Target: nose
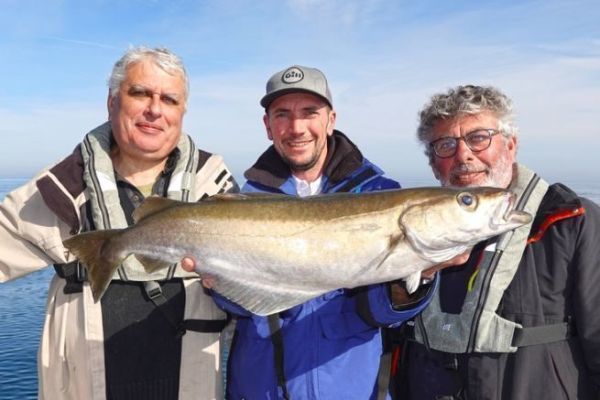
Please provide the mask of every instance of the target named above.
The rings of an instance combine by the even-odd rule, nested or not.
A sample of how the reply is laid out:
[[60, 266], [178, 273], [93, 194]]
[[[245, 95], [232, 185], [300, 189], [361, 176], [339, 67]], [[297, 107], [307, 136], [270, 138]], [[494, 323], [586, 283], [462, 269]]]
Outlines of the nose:
[[291, 118], [289, 130], [290, 133], [294, 135], [299, 136], [303, 134], [305, 130], [305, 124], [304, 119], [300, 118]]
[[161, 107], [161, 99], [159, 94], [153, 94], [150, 98], [146, 109], [146, 113], [150, 116], [156, 118], [160, 117], [162, 112]]
[[458, 140], [457, 145], [456, 153], [454, 157], [458, 160], [460, 161], [471, 160], [473, 159], [473, 153], [464, 140]]

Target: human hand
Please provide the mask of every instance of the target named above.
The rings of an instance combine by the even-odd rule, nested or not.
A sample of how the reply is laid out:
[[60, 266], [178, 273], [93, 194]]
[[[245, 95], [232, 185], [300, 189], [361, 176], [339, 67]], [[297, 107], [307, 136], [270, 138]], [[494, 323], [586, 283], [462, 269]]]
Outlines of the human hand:
[[[195, 272], [196, 262], [194, 258], [190, 256], [186, 256], [181, 261], [181, 265], [184, 270], [188, 272]], [[207, 289], [211, 289], [215, 286], [215, 282], [214, 278], [208, 275], [199, 273], [201, 280], [202, 285]]]
[[[421, 300], [423, 294], [418, 289], [414, 294], [409, 294], [403, 283], [395, 282], [390, 284], [390, 294], [393, 306], [395, 307], [407, 307]], [[450, 267], [464, 264], [469, 258], [471, 250], [469, 250], [461, 254], [460, 254], [449, 260], [431, 267], [421, 272], [421, 278], [432, 279], [437, 271]]]
[[189, 256], [188, 257], [184, 257], [181, 261], [181, 265], [184, 270], [188, 272], [194, 272], [195, 270], [196, 264], [195, 259]]

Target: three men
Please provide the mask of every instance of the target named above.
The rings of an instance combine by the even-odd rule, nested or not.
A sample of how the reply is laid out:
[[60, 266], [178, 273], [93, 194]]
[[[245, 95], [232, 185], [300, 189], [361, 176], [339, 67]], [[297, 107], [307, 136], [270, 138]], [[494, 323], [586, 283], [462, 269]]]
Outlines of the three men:
[[[594, 310], [600, 299], [600, 209], [560, 184], [551, 185], [516, 161], [517, 140], [509, 99], [494, 88], [463, 86], [434, 97], [421, 114], [419, 133], [435, 176], [446, 186], [507, 186], [519, 195], [519, 206], [537, 216], [532, 225], [479, 245], [461, 268], [444, 271], [439, 293], [434, 295], [436, 282], [409, 296], [398, 284], [383, 284], [350, 290], [339, 289], [268, 318], [253, 315], [215, 294], [218, 305], [239, 316], [228, 369], [228, 398], [376, 398], [382, 348], [381, 327], [394, 327], [419, 313], [433, 297], [432, 304], [417, 318], [405, 351], [403, 390], [407, 399], [460, 398], [528, 399], [533, 398], [594, 398], [600, 389], [600, 317]], [[131, 212], [150, 194], [190, 201], [234, 189], [236, 184], [219, 156], [200, 151], [180, 129], [187, 99], [187, 76], [180, 60], [166, 49], [132, 49], [116, 63], [109, 85], [109, 121], [89, 132], [72, 155], [9, 195], [0, 206], [0, 281], [13, 279], [53, 263], [58, 271], [49, 291], [48, 311], [40, 351], [40, 399], [130, 399], [133, 395], [147, 399], [220, 398], [217, 332], [181, 331], [182, 320], [225, 320], [224, 313], [213, 306], [194, 276], [176, 266], [149, 276], [135, 261], [124, 262], [99, 305], [92, 302], [83, 267], [67, 258], [62, 239], [81, 231], [124, 227], [132, 222]], [[273, 144], [246, 173], [245, 191], [307, 196], [321, 193], [374, 191], [400, 187], [367, 159], [345, 135], [335, 129], [336, 115], [325, 75], [315, 69], [295, 65], [273, 75], [262, 100], [266, 133]]]
[[510, 400], [547, 399], [596, 399], [600, 390], [600, 314], [596, 311], [600, 301], [600, 209], [595, 203], [578, 196], [561, 183], [551, 185], [516, 160], [518, 139], [510, 100], [494, 87], [460, 86], [433, 97], [421, 112], [418, 133], [433, 172], [442, 185], [463, 187], [486, 186], [509, 188], [518, 195], [518, 206], [536, 217], [532, 223], [476, 246], [466, 264], [441, 272], [440, 289], [430, 304], [407, 331], [408, 342], [403, 347], [403, 364], [401, 370], [399, 399], [503, 399]]

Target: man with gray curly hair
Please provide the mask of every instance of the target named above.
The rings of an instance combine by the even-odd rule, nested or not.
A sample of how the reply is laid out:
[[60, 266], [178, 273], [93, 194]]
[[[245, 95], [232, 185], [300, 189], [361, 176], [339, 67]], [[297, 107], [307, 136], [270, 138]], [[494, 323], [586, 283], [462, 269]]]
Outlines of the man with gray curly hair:
[[[430, 102], [420, 113], [420, 123], [416, 133], [424, 147], [435, 176], [445, 186], [484, 186], [507, 187], [512, 178], [512, 164], [515, 160], [517, 145], [517, 130], [514, 126], [512, 106], [512, 101], [502, 93], [493, 87], [481, 87], [468, 85], [450, 89], [448, 93], [433, 96]], [[479, 162], [460, 162], [453, 164], [450, 171], [443, 170], [457, 156], [460, 161], [463, 153], [458, 151], [458, 141], [463, 141], [467, 148], [475, 152], [486, 150], [488, 146], [504, 145], [508, 151], [496, 152], [500, 166], [496, 168], [483, 168], [487, 160]], [[467, 132], [461, 140], [450, 137], [435, 137], [436, 124], [447, 121], [449, 126], [437, 127], [442, 130], [457, 128], [459, 115], [461, 123], [468, 120], [479, 126], [488, 127]], [[501, 135], [503, 140], [491, 140], [496, 135]]]
[[512, 189], [516, 196], [516, 207], [536, 216], [530, 224], [475, 246], [466, 264], [440, 272], [440, 289], [430, 304], [404, 331], [403, 357], [394, 380], [397, 397], [402, 400], [453, 399], [596, 399], [600, 389], [600, 316], [597, 311], [600, 301], [600, 207], [559, 183], [550, 184], [516, 160], [517, 138], [511, 99], [494, 87], [466, 85], [433, 96], [420, 113], [420, 122], [417, 133], [435, 177], [445, 186], [465, 187], [490, 186]]
[[66, 249], [62, 242], [72, 235], [86, 231], [125, 228], [133, 223], [133, 214], [146, 196], [159, 196], [181, 201], [195, 201], [215, 194], [236, 190], [237, 184], [220, 156], [198, 149], [191, 137], [181, 131], [188, 95], [188, 78], [181, 59], [167, 48], [134, 47], [128, 50], [113, 66], [107, 100], [108, 120], [87, 133], [72, 154], [8, 195], [0, 205], [0, 283], [17, 278], [50, 265], [56, 270], [48, 291], [47, 310], [39, 353], [39, 399], [58, 400], [127, 400], [134, 399], [157, 400], [212, 399], [223, 397], [220, 367], [219, 332], [229, 320], [204, 291], [197, 275], [184, 271], [178, 264], [157, 272], [147, 273], [139, 261], [131, 257], [125, 260], [117, 270], [101, 300], [94, 302], [84, 267]]

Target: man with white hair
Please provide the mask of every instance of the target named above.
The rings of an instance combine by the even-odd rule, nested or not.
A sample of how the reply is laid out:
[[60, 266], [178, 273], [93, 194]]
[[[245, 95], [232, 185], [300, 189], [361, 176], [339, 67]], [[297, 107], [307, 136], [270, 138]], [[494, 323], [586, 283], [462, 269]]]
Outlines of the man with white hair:
[[467, 85], [434, 96], [421, 112], [418, 134], [434, 174], [443, 186], [467, 187], [490, 186], [510, 189], [518, 195], [517, 207], [535, 216], [532, 223], [477, 245], [464, 265], [442, 271], [440, 275], [440, 288], [429, 305], [405, 331], [401, 367], [395, 378], [398, 398], [403, 400], [454, 399], [495, 399], [518, 400], [545, 399], [598, 399], [600, 388], [600, 291], [600, 207], [559, 183], [550, 185], [539, 176], [516, 160], [518, 139], [510, 99], [496, 88]]
[[115, 64], [109, 81], [108, 108], [109, 120], [88, 133], [71, 155], [8, 195], [0, 205], [0, 282], [15, 279], [54, 263], [56, 273], [49, 288], [46, 317], [39, 353], [39, 398], [51, 400], [211, 399], [222, 397], [219, 357], [219, 332], [227, 321], [225, 313], [217, 308], [198, 282], [197, 275], [186, 272], [177, 265], [149, 275], [133, 257], [121, 265], [101, 300], [95, 304], [82, 266], [67, 253], [62, 241], [72, 235], [83, 231], [123, 228], [133, 223], [132, 214], [146, 196], [154, 195], [185, 201], [195, 201], [211, 195], [236, 189], [237, 185], [221, 157], [198, 149], [190, 137], [181, 131], [188, 95], [188, 78], [181, 60], [168, 49], [139, 47], [130, 49]]

